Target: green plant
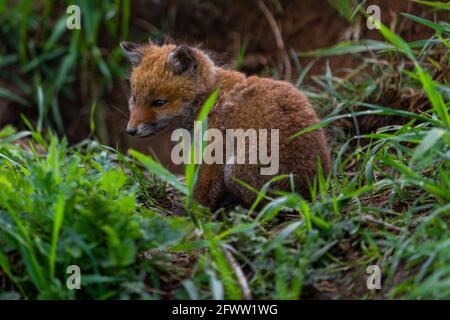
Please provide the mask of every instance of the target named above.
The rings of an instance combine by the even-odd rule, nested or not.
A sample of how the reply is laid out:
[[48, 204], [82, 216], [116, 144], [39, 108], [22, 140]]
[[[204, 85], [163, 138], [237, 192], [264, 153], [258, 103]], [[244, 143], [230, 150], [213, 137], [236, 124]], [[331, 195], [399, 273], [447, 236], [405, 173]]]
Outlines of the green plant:
[[[122, 54], [117, 44], [128, 36], [130, 9], [130, 0], [110, 1], [65, 1], [59, 4], [52, 1], [44, 1], [37, 3], [27, 0], [12, 3], [6, 0], [1, 0], [0, 5], [0, 18], [2, 22], [0, 33], [2, 44], [0, 51], [0, 78], [4, 79], [7, 85], [0, 88], [0, 96], [23, 107], [21, 112], [29, 114], [37, 114], [36, 129], [54, 128], [60, 133], [64, 133], [66, 124], [74, 119], [79, 119], [81, 113], [90, 107], [93, 100], [99, 101], [96, 109], [97, 135], [108, 143], [107, 127], [105, 120], [106, 105], [99, 98], [111, 91], [114, 79], [123, 78], [125, 71], [121, 63]], [[67, 17], [66, 8], [72, 4], [79, 5], [82, 17], [80, 30], [69, 30], [66, 26]], [[68, 106], [78, 106], [66, 111]], [[106, 33], [100, 37], [100, 32]]]

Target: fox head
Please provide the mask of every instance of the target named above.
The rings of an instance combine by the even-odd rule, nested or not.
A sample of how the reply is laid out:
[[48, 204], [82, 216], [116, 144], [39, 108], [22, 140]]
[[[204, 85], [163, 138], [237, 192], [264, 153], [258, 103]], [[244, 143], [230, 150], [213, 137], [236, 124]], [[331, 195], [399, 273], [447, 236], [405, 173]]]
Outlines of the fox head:
[[182, 45], [178, 46], [172, 44], [160, 46], [150, 43], [140, 45], [128, 42], [122, 42], [121, 45], [132, 65], [130, 80], [131, 92], [129, 100], [130, 116], [127, 127], [127, 133], [143, 137], [152, 135], [171, 125], [177, 125], [183, 127], [189, 127], [193, 122], [199, 100], [213, 90], [215, 85], [215, 66], [209, 57], [198, 49]]

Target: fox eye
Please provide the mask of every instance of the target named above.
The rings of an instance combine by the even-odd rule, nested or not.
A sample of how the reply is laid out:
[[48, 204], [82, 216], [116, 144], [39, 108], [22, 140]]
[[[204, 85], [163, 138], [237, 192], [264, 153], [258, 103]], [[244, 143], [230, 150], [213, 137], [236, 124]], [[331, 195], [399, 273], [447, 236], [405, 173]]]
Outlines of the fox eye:
[[155, 107], [159, 107], [163, 105], [168, 101], [163, 99], [162, 99], [159, 99], [155, 100], [150, 104]]

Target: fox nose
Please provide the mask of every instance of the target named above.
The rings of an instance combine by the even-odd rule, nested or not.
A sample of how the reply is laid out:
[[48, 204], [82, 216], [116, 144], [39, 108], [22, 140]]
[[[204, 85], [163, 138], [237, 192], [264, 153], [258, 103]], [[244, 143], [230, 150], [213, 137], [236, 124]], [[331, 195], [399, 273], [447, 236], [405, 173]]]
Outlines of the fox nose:
[[137, 131], [137, 129], [132, 127], [127, 127], [126, 132], [131, 135], [133, 136], [136, 135]]

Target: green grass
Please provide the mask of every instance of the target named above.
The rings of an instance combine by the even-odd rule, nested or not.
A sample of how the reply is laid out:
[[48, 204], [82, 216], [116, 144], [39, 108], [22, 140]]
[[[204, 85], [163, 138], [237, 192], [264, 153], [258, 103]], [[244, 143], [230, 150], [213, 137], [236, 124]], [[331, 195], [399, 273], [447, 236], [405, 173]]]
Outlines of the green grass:
[[[294, 192], [270, 194], [270, 183], [260, 190], [255, 204], [247, 210], [237, 206], [212, 212], [195, 204], [191, 196], [198, 170], [195, 165], [187, 166], [183, 183], [151, 157], [132, 151], [126, 156], [91, 139], [72, 146], [50, 131], [43, 131], [51, 120], [37, 117], [36, 129], [24, 118], [30, 131], [18, 131], [8, 126], [0, 130], [0, 298], [115, 299], [119, 298], [258, 299], [354, 298], [450, 299], [450, 150], [450, 107], [448, 44], [450, 33], [447, 23], [406, 15], [409, 19], [435, 31], [432, 38], [408, 43], [382, 24], [380, 31], [386, 41], [345, 42], [333, 47], [296, 55], [321, 57], [350, 53], [359, 55], [361, 66], [351, 70], [327, 70], [324, 74], [305, 81], [310, 65], [298, 70], [299, 84], [323, 116], [322, 122], [292, 137], [327, 126], [336, 132], [331, 139], [333, 162], [331, 176], [319, 176], [310, 188], [313, 201], [307, 201]], [[47, 115], [45, 97], [59, 82], [58, 77], [43, 85], [36, 76], [36, 100], [12, 96], [4, 89], [0, 94], [43, 110], [39, 115]], [[366, 288], [367, 266], [378, 264], [382, 271], [382, 290], [371, 291]], [[81, 290], [69, 290], [66, 286], [68, 265], [79, 265], [82, 273]], [[336, 5], [351, 22], [359, 9], [339, 0]], [[396, 125], [388, 124], [371, 131], [373, 121], [383, 124], [388, 116], [396, 117]], [[199, 119], [204, 120], [215, 99], [215, 92], [205, 105]], [[449, 9], [441, 2], [416, 1], [437, 9]], [[187, 214], [178, 217], [172, 207], [184, 206]], [[260, 210], [257, 205], [264, 197], [270, 201]], [[91, 131], [98, 124], [91, 113]], [[17, 59], [29, 51], [19, 48]], [[89, 40], [91, 50], [97, 42], [95, 38]], [[126, 34], [125, 22], [121, 22], [121, 32]], [[164, 205], [171, 198], [174, 206]], [[288, 175], [273, 179], [291, 179]], [[70, 62], [70, 49], [65, 55]], [[95, 98], [92, 110], [98, 107]]]
[[[126, 39], [128, 35], [130, 15], [130, 0], [106, 1], [88, 1], [84, 0], [56, 2], [48, 0], [37, 3], [27, 0], [13, 2], [6, 0], [0, 0], [0, 19], [2, 23], [0, 30], [2, 45], [0, 49], [0, 77], [6, 80], [18, 93], [6, 88], [0, 88], [0, 97], [18, 103], [24, 107], [20, 111], [27, 114], [37, 114], [36, 129], [51, 128], [63, 134], [68, 123], [89, 108], [93, 101], [111, 92], [114, 79], [123, 78], [126, 70], [122, 61], [122, 52], [118, 45], [120, 41]], [[82, 30], [66, 30], [66, 7], [73, 4], [79, 5], [82, 16]], [[108, 142], [107, 127], [104, 116], [107, 106], [104, 102], [98, 101], [95, 117], [97, 122], [96, 133], [103, 141]], [[67, 111], [67, 106], [78, 106]]]

